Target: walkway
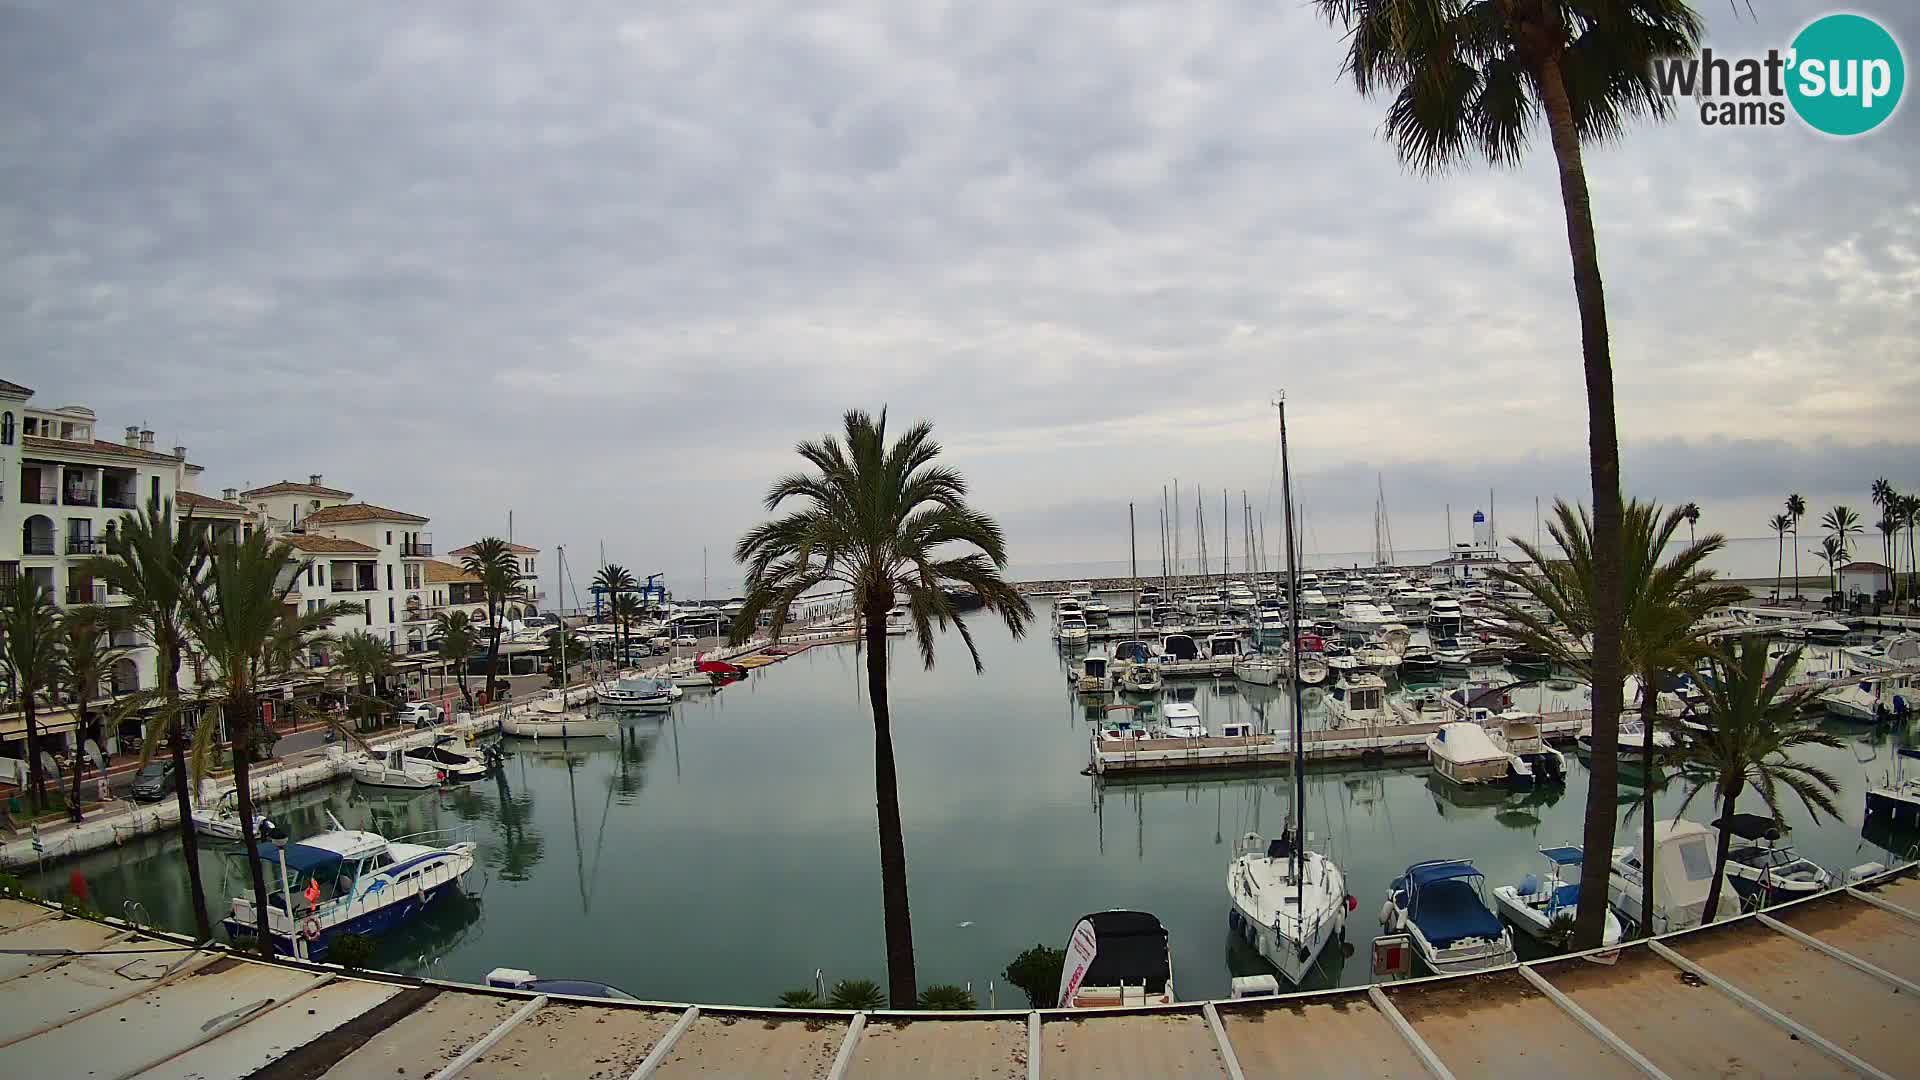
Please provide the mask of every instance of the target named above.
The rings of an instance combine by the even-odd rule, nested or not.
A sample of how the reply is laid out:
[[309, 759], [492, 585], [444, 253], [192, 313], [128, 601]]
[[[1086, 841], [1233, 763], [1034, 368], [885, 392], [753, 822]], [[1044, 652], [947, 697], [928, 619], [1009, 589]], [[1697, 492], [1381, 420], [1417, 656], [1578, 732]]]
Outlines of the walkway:
[[36, 904], [0, 899], [0, 1075], [123, 1078], [251, 1077], [255, 1080], [540, 1077], [594, 1078], [971, 1076], [1000, 1078], [1498, 1076], [1643, 1077], [1920, 1076], [1920, 886], [1911, 868], [1870, 884], [1628, 948], [1609, 966], [1566, 957], [1476, 975], [1263, 999], [1186, 1004], [1154, 1009], [943, 1014], [839, 1013], [554, 998], [291, 963], [266, 963], [136, 932], [123, 924], [80, 921]]

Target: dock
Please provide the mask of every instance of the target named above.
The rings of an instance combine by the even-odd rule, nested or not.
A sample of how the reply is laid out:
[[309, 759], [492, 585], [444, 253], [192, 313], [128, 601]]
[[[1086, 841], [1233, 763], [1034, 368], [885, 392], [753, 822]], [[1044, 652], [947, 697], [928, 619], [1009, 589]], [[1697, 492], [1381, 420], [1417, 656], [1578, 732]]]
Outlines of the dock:
[[1325, 991], [1122, 1009], [941, 1012], [838, 1012], [543, 995], [244, 955], [115, 920], [85, 920], [25, 898], [0, 898], [0, 986], [11, 1007], [0, 1014], [0, 1071], [13, 1076], [87, 1075], [124, 1080], [223, 1076], [271, 1080], [528, 1077], [658, 1078], [967, 1076], [1035, 1079], [1146, 1076], [1238, 1080], [1296, 1077], [1551, 1075], [1606, 1077], [1920, 1076], [1920, 884], [1911, 865], [1851, 886], [1707, 927], [1632, 943], [1613, 953], [1552, 958], [1483, 972]]
[[[1295, 756], [1288, 732], [1229, 738], [1220, 738], [1103, 740], [1098, 731], [1090, 733], [1090, 774], [1106, 777], [1143, 773], [1245, 769], [1291, 765]], [[1425, 757], [1427, 737], [1441, 729], [1445, 721], [1382, 725], [1361, 729], [1317, 730], [1304, 733], [1302, 745], [1306, 763]], [[1544, 714], [1540, 720], [1541, 736], [1551, 742], [1571, 742], [1591, 715], [1589, 710]]]

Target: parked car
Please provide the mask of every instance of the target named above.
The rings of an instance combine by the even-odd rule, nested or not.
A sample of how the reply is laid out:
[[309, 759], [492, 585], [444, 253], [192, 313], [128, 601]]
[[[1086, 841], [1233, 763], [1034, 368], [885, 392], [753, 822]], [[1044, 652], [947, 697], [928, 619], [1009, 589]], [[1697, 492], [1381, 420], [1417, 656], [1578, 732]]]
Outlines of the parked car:
[[404, 723], [410, 723], [417, 728], [432, 726], [441, 722], [444, 718], [444, 710], [439, 706], [429, 701], [412, 701], [401, 705], [396, 713], [397, 719]]
[[156, 802], [167, 798], [173, 791], [175, 779], [174, 767], [171, 761], [156, 760], [149, 762], [138, 771], [129, 789], [129, 796], [139, 802]]
[[680, 647], [696, 647], [698, 644], [698, 639], [691, 635], [681, 635], [673, 640], [673, 645]]

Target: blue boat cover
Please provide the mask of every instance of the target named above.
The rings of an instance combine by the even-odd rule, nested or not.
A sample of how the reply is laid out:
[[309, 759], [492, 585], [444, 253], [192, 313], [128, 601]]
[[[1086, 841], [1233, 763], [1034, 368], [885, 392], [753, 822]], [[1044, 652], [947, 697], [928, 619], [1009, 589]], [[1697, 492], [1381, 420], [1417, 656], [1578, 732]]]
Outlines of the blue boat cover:
[[1549, 907], [1555, 910], [1566, 908], [1577, 908], [1581, 887], [1579, 883], [1563, 884], [1556, 889]]
[[1541, 848], [1540, 853], [1556, 865], [1581, 865], [1583, 858], [1583, 852], [1580, 847], [1572, 846]]
[[1406, 877], [1415, 888], [1426, 886], [1431, 883], [1460, 878], [1471, 878], [1484, 876], [1471, 863], [1463, 860], [1436, 860], [1413, 865], [1408, 868]]
[[[294, 874], [311, 872], [317, 875], [336, 871], [343, 860], [340, 854], [323, 848], [291, 842], [286, 848], [286, 865], [289, 872]], [[262, 844], [259, 849], [260, 860], [273, 868], [279, 865], [279, 853], [271, 844]]]
[[1476, 937], [1498, 939], [1503, 928], [1497, 917], [1485, 907], [1476, 889], [1465, 880], [1447, 879], [1424, 885], [1415, 896], [1410, 918], [1433, 947], [1444, 949], [1462, 940]]

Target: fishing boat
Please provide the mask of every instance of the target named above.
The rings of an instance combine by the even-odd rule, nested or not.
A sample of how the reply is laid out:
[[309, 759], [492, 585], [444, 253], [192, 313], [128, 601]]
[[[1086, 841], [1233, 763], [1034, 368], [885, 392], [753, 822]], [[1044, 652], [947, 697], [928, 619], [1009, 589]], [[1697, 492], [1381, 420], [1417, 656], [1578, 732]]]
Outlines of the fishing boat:
[[[1662, 934], [1693, 928], [1706, 922], [1740, 915], [1740, 894], [1723, 880], [1715, 917], [1706, 917], [1706, 902], [1712, 881], [1717, 836], [1714, 829], [1686, 819], [1654, 822], [1654, 904], [1652, 932]], [[1640, 901], [1644, 854], [1637, 846], [1612, 849], [1612, 872], [1608, 883], [1610, 904], [1626, 924], [1637, 927], [1642, 923]]]
[[[347, 830], [334, 821], [335, 829], [284, 846], [284, 877], [278, 845], [262, 845], [259, 856], [267, 881], [276, 887], [268, 895], [268, 927], [276, 953], [324, 960], [331, 941], [346, 933], [375, 937], [411, 922], [438, 900], [460, 890], [463, 877], [475, 866], [474, 842], [442, 843], [452, 835], [444, 832], [389, 839], [372, 832]], [[235, 939], [252, 939], [257, 921], [252, 896], [235, 897], [222, 927]]]
[[1361, 672], [1344, 675], [1336, 682], [1333, 694], [1329, 696], [1326, 705], [1331, 728], [1350, 728], [1371, 727], [1394, 723], [1396, 719], [1386, 701], [1386, 684], [1378, 675]]
[[1110, 657], [1101, 653], [1089, 653], [1076, 668], [1070, 668], [1070, 677], [1077, 692], [1083, 695], [1101, 695], [1111, 692], [1114, 687]]
[[579, 712], [558, 713], [533, 712], [529, 713], [510, 713], [499, 718], [499, 729], [502, 735], [535, 739], [602, 738], [615, 734], [619, 727], [618, 720], [611, 716], [594, 716]]
[[385, 750], [352, 755], [348, 759], [348, 770], [354, 782], [368, 787], [419, 790], [437, 787], [446, 782], [448, 773], [436, 764], [410, 758], [399, 747]]
[[665, 708], [683, 695], [683, 691], [667, 681], [639, 675], [623, 675], [616, 679], [600, 683], [595, 689], [600, 705], [618, 709], [650, 709]]
[[1067, 947], [1067, 966], [1063, 973], [1059, 1003], [1062, 1008], [1128, 1007], [1174, 1003], [1175, 998], [1169, 934], [1158, 918], [1144, 911], [1111, 910], [1087, 914], [1076, 925]]
[[1484, 897], [1485, 877], [1468, 859], [1437, 859], [1414, 864], [1390, 884], [1380, 918], [1386, 933], [1408, 933], [1416, 955], [1431, 974], [1459, 974], [1502, 967], [1516, 962], [1511, 933], [1489, 907]]
[[1784, 839], [1785, 827], [1767, 816], [1737, 812], [1729, 818], [1715, 819], [1713, 826], [1731, 833], [1726, 870], [1728, 880], [1743, 897], [1765, 906], [1825, 891], [1833, 885], [1833, 876], [1819, 865], [1803, 857]]
[[[1517, 885], [1504, 885], [1493, 888], [1494, 900], [1500, 915], [1530, 937], [1540, 940], [1549, 939], [1559, 922], [1562, 929], [1575, 918], [1582, 885], [1574, 874], [1583, 864], [1583, 849], [1574, 845], [1538, 849], [1548, 863], [1545, 875], [1526, 874]], [[1617, 945], [1623, 937], [1619, 919], [1610, 908], [1606, 911], [1602, 942], [1603, 948]]]

